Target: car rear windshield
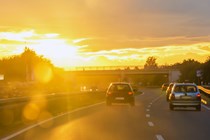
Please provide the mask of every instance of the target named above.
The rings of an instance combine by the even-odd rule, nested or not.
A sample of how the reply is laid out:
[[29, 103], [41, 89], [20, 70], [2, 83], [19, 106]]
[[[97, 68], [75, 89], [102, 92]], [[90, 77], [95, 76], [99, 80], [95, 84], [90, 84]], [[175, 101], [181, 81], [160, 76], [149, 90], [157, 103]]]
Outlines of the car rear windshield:
[[131, 91], [131, 89], [129, 85], [125, 84], [120, 84], [116, 85], [112, 85], [110, 88], [110, 91]]
[[197, 90], [196, 86], [192, 85], [176, 85], [174, 88], [174, 92], [186, 92], [184, 93], [188, 92], [186, 93], [192, 93], [197, 92]]
[[170, 86], [168, 85], [170, 84], [167, 83], [163, 84], [163, 86]]

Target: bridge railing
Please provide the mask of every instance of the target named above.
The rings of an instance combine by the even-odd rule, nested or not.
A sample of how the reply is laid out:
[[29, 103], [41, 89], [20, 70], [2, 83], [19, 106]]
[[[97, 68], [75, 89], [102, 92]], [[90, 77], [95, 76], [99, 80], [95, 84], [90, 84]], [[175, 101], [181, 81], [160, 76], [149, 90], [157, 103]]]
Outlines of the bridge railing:
[[139, 70], [143, 69], [143, 66], [88, 66], [90, 67], [86, 66], [84, 67], [75, 67], [70, 69], [70, 70], [77, 71], [81, 71], [96, 70]]

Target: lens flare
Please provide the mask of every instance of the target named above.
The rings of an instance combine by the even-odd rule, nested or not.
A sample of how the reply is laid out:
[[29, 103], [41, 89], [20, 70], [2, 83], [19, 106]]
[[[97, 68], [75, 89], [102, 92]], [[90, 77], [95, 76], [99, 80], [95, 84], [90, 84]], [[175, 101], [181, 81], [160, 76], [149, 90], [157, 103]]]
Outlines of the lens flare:
[[50, 81], [52, 79], [53, 75], [52, 68], [50, 66], [42, 64], [41, 62], [40, 64], [39, 64], [35, 67], [34, 72], [35, 80], [36, 80], [42, 83], [46, 83]]
[[38, 105], [34, 103], [30, 103], [26, 105], [23, 111], [23, 115], [24, 119], [29, 120], [27, 121], [32, 121], [37, 120], [38, 117], [40, 113], [40, 109]]
[[26, 124], [31, 122], [40, 120], [40, 115], [44, 116], [42, 114], [43, 111], [44, 113], [47, 106], [47, 100], [41, 95], [37, 95], [35, 96], [31, 99], [31, 100], [24, 108], [22, 114], [22, 118], [24, 123]]

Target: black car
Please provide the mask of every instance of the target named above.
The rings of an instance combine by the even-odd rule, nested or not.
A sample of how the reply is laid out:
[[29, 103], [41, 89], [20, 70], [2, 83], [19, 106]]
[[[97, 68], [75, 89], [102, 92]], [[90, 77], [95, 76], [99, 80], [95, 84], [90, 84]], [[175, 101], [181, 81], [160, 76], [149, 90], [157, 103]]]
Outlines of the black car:
[[106, 93], [106, 101], [107, 105], [111, 105], [114, 102], [118, 103], [119, 102], [130, 103], [131, 106], [134, 106], [135, 105], [135, 101], [134, 92], [130, 84], [129, 83], [121, 82], [115, 82], [110, 84]]

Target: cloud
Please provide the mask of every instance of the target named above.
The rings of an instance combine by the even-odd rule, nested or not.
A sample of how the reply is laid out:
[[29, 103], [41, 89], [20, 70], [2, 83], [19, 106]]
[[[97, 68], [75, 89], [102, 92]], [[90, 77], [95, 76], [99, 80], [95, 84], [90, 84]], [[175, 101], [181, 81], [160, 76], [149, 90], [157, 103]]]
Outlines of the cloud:
[[0, 32], [0, 40], [6, 40], [21, 41], [25, 41], [26, 39], [31, 37], [34, 36], [34, 31], [32, 30], [28, 31], [16, 32]]
[[177, 62], [181, 62], [185, 59], [189, 59], [189, 58], [204, 62], [209, 55], [210, 53], [210, 43], [203, 43], [199, 44], [192, 44], [188, 46], [167, 46], [151, 48], [131, 48], [110, 50], [93, 52], [80, 53], [80, 55], [87, 59], [87, 60], [97, 62], [97, 63], [101, 62], [101, 59], [103, 59], [103, 62], [108, 62], [106, 63], [101, 63], [100, 65], [129, 65], [143, 65], [149, 56], [153, 56], [158, 58], [158, 62], [162, 65], [167, 63], [169, 64]]
[[[114, 63], [117, 59], [128, 62], [130, 60], [136, 63], [140, 61], [145, 60], [147, 56], [154, 55], [159, 57], [162, 63], [166, 58], [170, 61], [183, 54], [183, 59], [190, 56], [200, 60], [209, 53], [210, 31], [210, 13], [210, 0], [202, 0], [202, 2], [197, 0], [157, 0], [153, 1], [147, 0], [110, 0], [106, 1], [102, 0], [42, 0], [31, 1], [27, 0], [17, 1], [1, 1], [0, 12], [0, 16], [5, 18], [0, 18], [0, 43], [1, 47], [5, 45], [14, 45], [12, 44], [22, 45], [25, 41], [32, 46], [39, 44], [39, 40], [46, 45], [56, 45], [56, 39], [60, 39], [66, 43], [77, 46], [79, 54], [86, 56], [86, 60], [94, 59], [95, 62], [99, 56], [106, 62], [110, 61]], [[47, 43], [44, 41], [51, 42], [53, 43]]]
[[[0, 9], [0, 15], [2, 16], [7, 15], [7, 17], [1, 20], [1, 25], [35, 28], [43, 31], [52, 32], [52, 30], [61, 34], [65, 34], [74, 38], [88, 37], [93, 36], [102, 37], [111, 35], [116, 37], [123, 36], [135, 38], [145, 36], [149, 37], [182, 36], [186, 36], [191, 34], [204, 36], [209, 34], [208, 32], [210, 20], [210, 8], [209, 10], [210, 1], [206, 0], [202, 0], [202, 2], [195, 0], [181, 0], [177, 1], [161, 0], [152, 1], [144, 0], [116, 0], [112, 1], [94, 0], [78, 0], [74, 1], [60, 0], [47, 0], [43, 1], [39, 0], [35, 1], [22, 0], [22, 2], [15, 1], [11, 2], [7, 1], [2, 2]], [[12, 12], [14, 8], [16, 13]], [[204, 25], [206, 26], [199, 26]]]
[[15, 55], [17, 55], [23, 52], [24, 50], [24, 46], [20, 45], [14, 45], [10, 44], [8, 45], [0, 45], [0, 59], [4, 58], [5, 57], [9, 57]]
[[10, 45], [8, 44], [12, 45], [16, 44], [17, 45], [25, 45], [25, 42], [23, 41], [10, 40], [4, 39], [0, 39], [0, 45]]
[[77, 44], [81, 46], [88, 45], [81, 50], [81, 51], [86, 52], [92, 52], [97, 51], [95, 52], [102, 50], [107, 51], [121, 49], [132, 48], [136, 49], [145, 48], [152, 48], [166, 46], [184, 46], [184, 45], [188, 46], [205, 42], [210, 42], [210, 36], [176, 36], [172, 37], [144, 37], [134, 38], [122, 37], [116, 38], [112, 37], [108, 38], [94, 38], [87, 40], [81, 42]]
[[77, 39], [74, 39], [72, 42], [75, 44], [79, 43], [86, 40], [89, 40], [89, 38], [81, 38]]

